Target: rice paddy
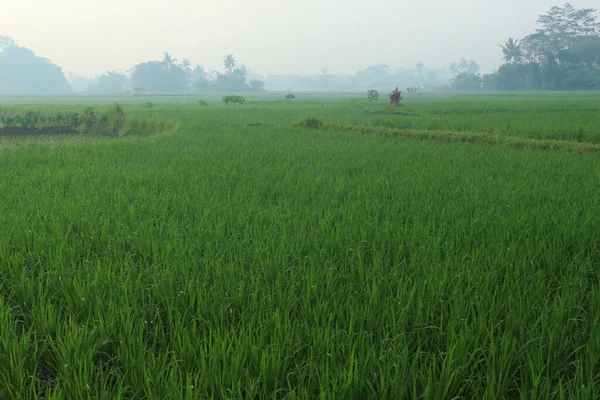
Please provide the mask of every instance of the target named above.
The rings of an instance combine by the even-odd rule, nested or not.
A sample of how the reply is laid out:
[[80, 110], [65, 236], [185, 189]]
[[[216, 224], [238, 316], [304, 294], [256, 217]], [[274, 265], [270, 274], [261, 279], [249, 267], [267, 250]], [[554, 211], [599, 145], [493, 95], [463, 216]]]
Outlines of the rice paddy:
[[219, 104], [217, 99], [154, 97], [146, 99], [1, 99], [0, 115], [79, 113], [92, 106], [106, 112], [116, 100], [135, 121], [158, 121], [147, 135], [99, 135], [80, 130], [63, 135], [0, 135], [0, 398], [7, 399], [588, 399], [600, 398], [600, 156], [600, 94], [592, 93], [481, 95], [430, 95], [406, 97], [402, 107], [368, 103], [362, 94], [331, 95], [299, 94], [290, 102], [271, 93], [235, 106]]

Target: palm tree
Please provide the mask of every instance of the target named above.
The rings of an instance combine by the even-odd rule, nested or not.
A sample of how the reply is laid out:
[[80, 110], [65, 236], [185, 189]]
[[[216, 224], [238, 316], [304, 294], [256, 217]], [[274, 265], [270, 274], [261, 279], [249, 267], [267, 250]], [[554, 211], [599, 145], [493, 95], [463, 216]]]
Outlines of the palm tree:
[[231, 73], [235, 70], [236, 66], [236, 61], [234, 56], [232, 55], [234, 54], [229, 54], [225, 56], [223, 61], [226, 69], [228, 73]]
[[519, 63], [522, 61], [523, 53], [519, 41], [512, 38], [509, 38], [505, 45], [499, 45], [502, 49], [503, 55], [503, 60], [507, 63]]
[[168, 69], [169, 69], [174, 65], [177, 60], [178, 59], [173, 58], [169, 52], [165, 52], [164, 54], [163, 52], [163, 58], [162, 62], [164, 66]]
[[184, 58], [181, 62], [181, 68], [183, 69], [188, 80], [188, 81], [191, 79], [192, 75], [191, 61], [187, 58]]

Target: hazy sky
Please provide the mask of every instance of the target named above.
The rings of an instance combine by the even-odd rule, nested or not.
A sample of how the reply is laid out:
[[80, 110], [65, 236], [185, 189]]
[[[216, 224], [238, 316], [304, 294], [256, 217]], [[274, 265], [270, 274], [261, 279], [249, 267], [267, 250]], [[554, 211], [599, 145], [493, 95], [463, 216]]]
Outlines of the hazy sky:
[[[419, 62], [431, 67], [446, 67], [452, 61], [464, 57], [478, 61], [485, 72], [493, 70], [501, 61], [500, 45], [509, 37], [521, 37], [533, 31], [539, 14], [565, 1], [560, 0], [296, 0], [103, 0], [0, 0], [0, 34], [12, 35], [18, 43], [62, 66], [64, 70], [88, 76], [111, 70], [126, 71], [136, 63], [161, 58], [162, 52], [168, 51], [180, 59], [186, 57], [210, 70], [223, 70], [221, 60], [225, 54], [232, 53], [251, 70], [260, 73], [317, 73], [326, 65], [332, 73], [353, 73], [366, 66], [381, 63], [396, 67], [401, 66], [412, 67]], [[573, 0], [574, 7], [600, 7], [599, 0]]]

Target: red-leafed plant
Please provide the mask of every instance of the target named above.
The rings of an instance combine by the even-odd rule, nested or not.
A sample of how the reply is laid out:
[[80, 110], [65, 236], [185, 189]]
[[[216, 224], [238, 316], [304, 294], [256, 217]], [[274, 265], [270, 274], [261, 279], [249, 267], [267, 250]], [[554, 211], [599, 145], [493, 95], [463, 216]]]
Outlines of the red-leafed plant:
[[390, 104], [393, 104], [397, 106], [401, 105], [402, 96], [401, 94], [402, 92], [396, 87], [394, 91], [389, 95], [389, 98]]

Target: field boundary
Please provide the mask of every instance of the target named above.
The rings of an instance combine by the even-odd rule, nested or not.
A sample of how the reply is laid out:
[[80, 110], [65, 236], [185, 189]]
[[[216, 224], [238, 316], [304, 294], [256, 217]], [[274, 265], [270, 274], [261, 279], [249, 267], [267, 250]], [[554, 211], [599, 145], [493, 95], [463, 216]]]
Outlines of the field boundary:
[[427, 130], [405, 129], [376, 127], [361, 125], [343, 124], [327, 122], [323, 124], [321, 129], [342, 131], [376, 135], [384, 137], [413, 138], [412, 139], [435, 141], [453, 143], [468, 143], [499, 146], [505, 146], [518, 149], [526, 149], [542, 151], [553, 151], [572, 152], [580, 154], [600, 154], [600, 144], [562, 140], [536, 139], [512, 136], [500, 136], [487, 133], [473, 132], [462, 132], [435, 130]]

